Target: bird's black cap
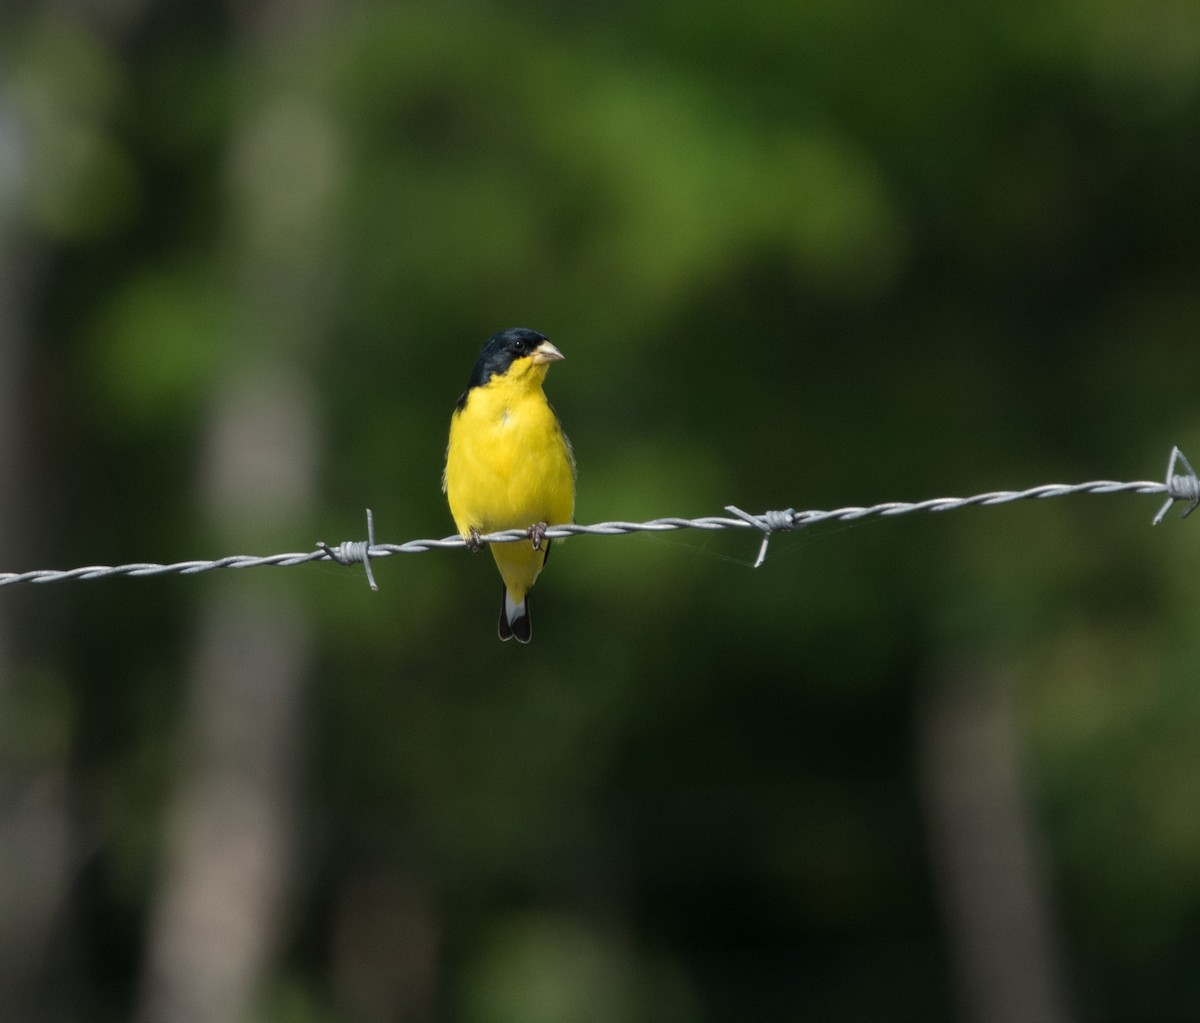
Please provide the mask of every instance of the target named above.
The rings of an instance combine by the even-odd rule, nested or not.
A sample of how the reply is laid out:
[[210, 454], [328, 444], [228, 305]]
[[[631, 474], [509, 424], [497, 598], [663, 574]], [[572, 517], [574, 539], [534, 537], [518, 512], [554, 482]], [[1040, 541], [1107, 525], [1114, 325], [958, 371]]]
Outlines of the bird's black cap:
[[549, 340], [541, 333], [525, 328], [511, 328], [495, 335], [487, 341], [483, 347], [470, 379], [469, 388], [484, 386], [493, 375], [503, 375], [516, 359], [530, 355], [544, 342]]

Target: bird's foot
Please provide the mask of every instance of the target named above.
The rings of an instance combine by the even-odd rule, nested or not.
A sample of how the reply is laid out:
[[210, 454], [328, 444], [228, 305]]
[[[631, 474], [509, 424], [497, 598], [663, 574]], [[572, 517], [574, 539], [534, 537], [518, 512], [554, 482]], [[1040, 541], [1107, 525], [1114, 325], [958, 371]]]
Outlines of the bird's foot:
[[468, 550], [474, 553], [478, 553], [482, 546], [479, 532], [476, 528], [472, 527], [465, 539], [465, 544]]
[[534, 550], [539, 550], [546, 537], [546, 532], [548, 527], [547, 523], [543, 521], [532, 525], [528, 531], [529, 536], [532, 542], [532, 546]]

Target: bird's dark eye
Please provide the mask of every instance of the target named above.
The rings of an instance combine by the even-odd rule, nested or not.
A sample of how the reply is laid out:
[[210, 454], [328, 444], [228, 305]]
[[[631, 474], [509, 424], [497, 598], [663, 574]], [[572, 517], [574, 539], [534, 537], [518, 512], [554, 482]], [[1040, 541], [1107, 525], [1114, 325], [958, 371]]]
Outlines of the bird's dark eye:
[[517, 339], [513, 344], [513, 351], [519, 354], [526, 352], [528, 346], [526, 341], [523, 339]]

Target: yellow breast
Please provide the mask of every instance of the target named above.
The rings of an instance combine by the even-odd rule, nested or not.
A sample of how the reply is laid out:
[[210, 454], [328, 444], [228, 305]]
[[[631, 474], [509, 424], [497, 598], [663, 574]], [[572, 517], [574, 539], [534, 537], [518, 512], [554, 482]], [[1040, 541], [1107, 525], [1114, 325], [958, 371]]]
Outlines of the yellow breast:
[[481, 533], [528, 526], [535, 523], [557, 524], [572, 521], [574, 506], [574, 469], [570, 446], [541, 387], [543, 373], [495, 377], [484, 386], [469, 390], [464, 406], [456, 411], [452, 419], [443, 486], [459, 533], [467, 536], [472, 528]]

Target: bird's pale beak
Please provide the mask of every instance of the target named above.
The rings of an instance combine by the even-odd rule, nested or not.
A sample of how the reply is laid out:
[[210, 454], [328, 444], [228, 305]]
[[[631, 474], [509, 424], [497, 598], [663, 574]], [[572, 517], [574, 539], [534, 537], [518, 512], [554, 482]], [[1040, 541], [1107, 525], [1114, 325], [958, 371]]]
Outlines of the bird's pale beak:
[[555, 361], [563, 360], [565, 358], [559, 350], [553, 344], [548, 341], [543, 341], [532, 354], [532, 361], [536, 364], [546, 364]]

